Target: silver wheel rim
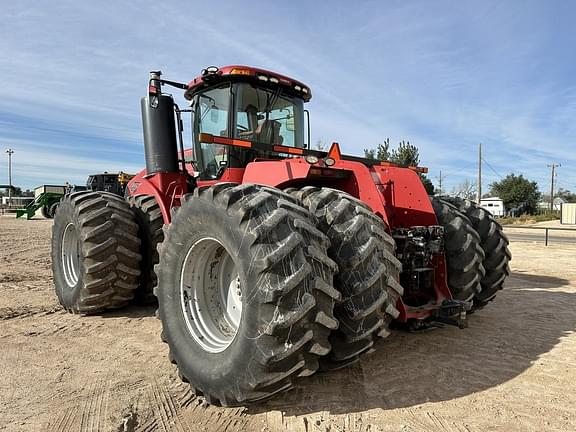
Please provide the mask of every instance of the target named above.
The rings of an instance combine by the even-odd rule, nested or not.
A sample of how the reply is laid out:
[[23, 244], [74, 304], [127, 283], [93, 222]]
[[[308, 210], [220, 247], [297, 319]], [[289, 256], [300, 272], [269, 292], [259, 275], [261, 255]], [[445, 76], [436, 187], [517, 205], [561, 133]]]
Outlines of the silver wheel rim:
[[78, 233], [76, 227], [70, 222], [65, 228], [62, 240], [62, 249], [61, 254], [64, 278], [68, 287], [72, 288], [77, 285], [80, 272], [80, 245]]
[[197, 343], [207, 352], [216, 353], [224, 351], [233, 341], [237, 333], [242, 315], [242, 294], [239, 273], [235, 263], [231, 256], [219, 241], [213, 238], [205, 238], [196, 242], [190, 247], [183, 264], [180, 281], [180, 292], [181, 306], [188, 330]]

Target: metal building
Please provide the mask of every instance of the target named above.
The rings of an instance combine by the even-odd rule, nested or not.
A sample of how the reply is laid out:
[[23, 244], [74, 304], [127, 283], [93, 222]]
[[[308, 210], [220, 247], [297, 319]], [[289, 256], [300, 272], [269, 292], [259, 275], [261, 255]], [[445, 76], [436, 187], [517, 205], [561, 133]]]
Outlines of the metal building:
[[576, 203], [563, 203], [561, 206], [561, 224], [576, 224]]

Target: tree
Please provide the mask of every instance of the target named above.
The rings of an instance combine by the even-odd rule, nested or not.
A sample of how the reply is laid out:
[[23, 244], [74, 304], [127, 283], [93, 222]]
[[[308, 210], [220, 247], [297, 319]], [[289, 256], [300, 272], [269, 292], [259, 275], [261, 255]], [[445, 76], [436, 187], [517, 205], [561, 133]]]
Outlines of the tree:
[[405, 142], [404, 140], [399, 143], [398, 149], [392, 150], [391, 154], [390, 161], [399, 165], [403, 167], [414, 166], [418, 166], [420, 161], [418, 148], [407, 141]]
[[326, 147], [326, 145], [322, 139], [318, 139], [314, 147], [315, 150], [321, 151], [325, 151]]
[[459, 184], [452, 189], [451, 195], [457, 197], [470, 200], [474, 200], [477, 192], [476, 183], [466, 179], [465, 181]]
[[[407, 141], [402, 140], [399, 144], [397, 149], [390, 150], [389, 137], [382, 144], [378, 144], [376, 149], [364, 149], [365, 157], [368, 159], [387, 161], [394, 163], [401, 167], [418, 166], [420, 161], [418, 148]], [[435, 191], [433, 183], [423, 174], [419, 173], [419, 176], [428, 194], [433, 195]]]
[[[565, 202], [572, 203], [576, 203], [576, 194], [571, 192], [571, 191], [561, 188], [560, 187], [556, 193], [555, 192], [555, 197], [560, 197], [567, 201]], [[549, 202], [549, 198], [548, 196], [548, 200]]]
[[499, 182], [495, 182], [490, 185], [492, 195], [500, 197], [503, 201], [506, 209], [517, 209], [518, 212], [532, 214], [536, 211], [538, 203], [542, 194], [538, 191], [538, 187], [536, 182], [528, 180], [521, 175], [509, 174]]
[[389, 142], [389, 138], [387, 138], [382, 144], [378, 144], [376, 149], [364, 149], [364, 154], [367, 159], [384, 161], [388, 161], [392, 158], [389, 149], [390, 145]]

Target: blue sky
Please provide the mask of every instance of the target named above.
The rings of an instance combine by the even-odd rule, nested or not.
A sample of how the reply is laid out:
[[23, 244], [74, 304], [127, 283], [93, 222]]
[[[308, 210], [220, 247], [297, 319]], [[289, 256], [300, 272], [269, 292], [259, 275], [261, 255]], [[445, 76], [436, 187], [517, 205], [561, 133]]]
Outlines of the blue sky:
[[558, 186], [576, 191], [576, 49], [575, 3], [571, 1], [472, 1], [260, 2], [241, 2], [63, 1], [44, 2], [21, 0], [2, 3], [0, 35], [0, 183], [7, 183], [7, 147], [14, 148], [14, 183], [27, 189], [43, 183], [83, 183], [88, 174], [103, 170], [136, 172], [144, 163], [138, 99], [144, 94], [149, 70], [161, 69], [169, 80], [189, 81], [208, 65], [247, 64], [275, 70], [310, 84], [314, 95], [310, 105], [313, 141], [340, 142], [346, 153], [357, 154], [389, 137], [393, 143], [406, 139], [420, 148], [421, 164], [428, 167], [434, 184], [441, 169], [447, 190], [466, 179], [475, 180], [477, 144], [483, 143], [486, 162], [483, 187], [509, 173], [520, 173], [538, 182], [542, 191], [549, 190], [549, 163], [560, 163]]

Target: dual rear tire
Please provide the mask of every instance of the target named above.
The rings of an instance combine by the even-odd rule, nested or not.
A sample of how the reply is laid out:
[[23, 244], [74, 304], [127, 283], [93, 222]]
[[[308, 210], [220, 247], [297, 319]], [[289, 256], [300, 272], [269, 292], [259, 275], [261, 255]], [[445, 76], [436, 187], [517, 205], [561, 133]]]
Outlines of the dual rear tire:
[[341, 293], [342, 299], [337, 305], [334, 313], [340, 324], [339, 328], [330, 335], [332, 350], [329, 355], [322, 359], [322, 368], [327, 370], [341, 368], [357, 361], [361, 355], [372, 351], [376, 341], [389, 335], [389, 325], [400, 314], [395, 305], [403, 292], [399, 279], [401, 264], [394, 255], [395, 245], [393, 238], [388, 234], [386, 224], [365, 204], [347, 193], [329, 188], [306, 187], [290, 191], [318, 219], [318, 228], [327, 235], [331, 244], [327, 254], [338, 264], [339, 270], [334, 280], [334, 287]]
[[177, 364], [182, 380], [190, 382], [196, 393], [204, 396], [210, 403], [228, 406], [241, 405], [263, 399], [292, 387], [298, 377], [313, 374], [319, 367], [319, 359], [330, 352], [329, 334], [339, 326], [333, 315], [333, 308], [340, 295], [331, 285], [337, 266], [327, 255], [328, 238], [316, 228], [314, 218], [290, 196], [274, 188], [251, 185], [219, 184], [211, 187], [199, 187], [191, 194], [185, 196], [166, 229], [160, 252], [161, 266], [157, 266], [158, 286], [156, 290], [159, 306], [158, 315], [162, 322], [162, 339], [170, 346], [170, 359]]
[[438, 203], [435, 207], [435, 210], [439, 205], [452, 215], [453, 220], [462, 220], [465, 225], [472, 227], [475, 233], [474, 241], [482, 252], [482, 270], [479, 274], [480, 278], [480, 285], [478, 291], [473, 297], [473, 311], [481, 309], [494, 299], [497, 294], [503, 287], [504, 281], [510, 272], [509, 263], [512, 257], [508, 248], [509, 242], [503, 231], [502, 227], [490, 213], [469, 200], [450, 197], [434, 200]]
[[333, 189], [307, 188], [291, 191], [291, 195], [274, 188], [252, 185], [219, 184], [211, 187], [201, 187], [183, 198], [180, 208], [175, 210], [171, 224], [165, 228], [165, 238], [160, 247], [161, 266], [157, 266], [159, 315], [163, 325], [162, 338], [170, 346], [170, 358], [178, 367], [180, 376], [211, 403], [232, 406], [256, 401], [291, 388], [298, 377], [310, 375], [319, 369], [325, 370], [338, 369], [357, 361], [360, 355], [372, 351], [375, 340], [389, 334], [389, 323], [400, 314], [395, 306], [403, 291], [399, 283], [400, 262], [394, 257], [394, 243], [384, 223], [366, 205], [349, 195]]
[[509, 273], [509, 262], [511, 258], [511, 254], [507, 247], [509, 243], [500, 225], [490, 213], [469, 200], [449, 197], [432, 198], [432, 204], [439, 222], [445, 229], [445, 241], [449, 288], [456, 299], [472, 302], [472, 312], [481, 309], [494, 299], [498, 291], [502, 289], [505, 280]]
[[52, 267], [56, 293], [60, 302], [66, 310], [73, 313], [92, 314], [123, 307], [132, 301], [138, 284], [140, 255], [138, 251], [140, 241], [138, 237], [138, 228], [132, 212], [124, 200], [116, 195], [104, 192], [78, 192], [64, 197], [57, 208], [52, 233]]

